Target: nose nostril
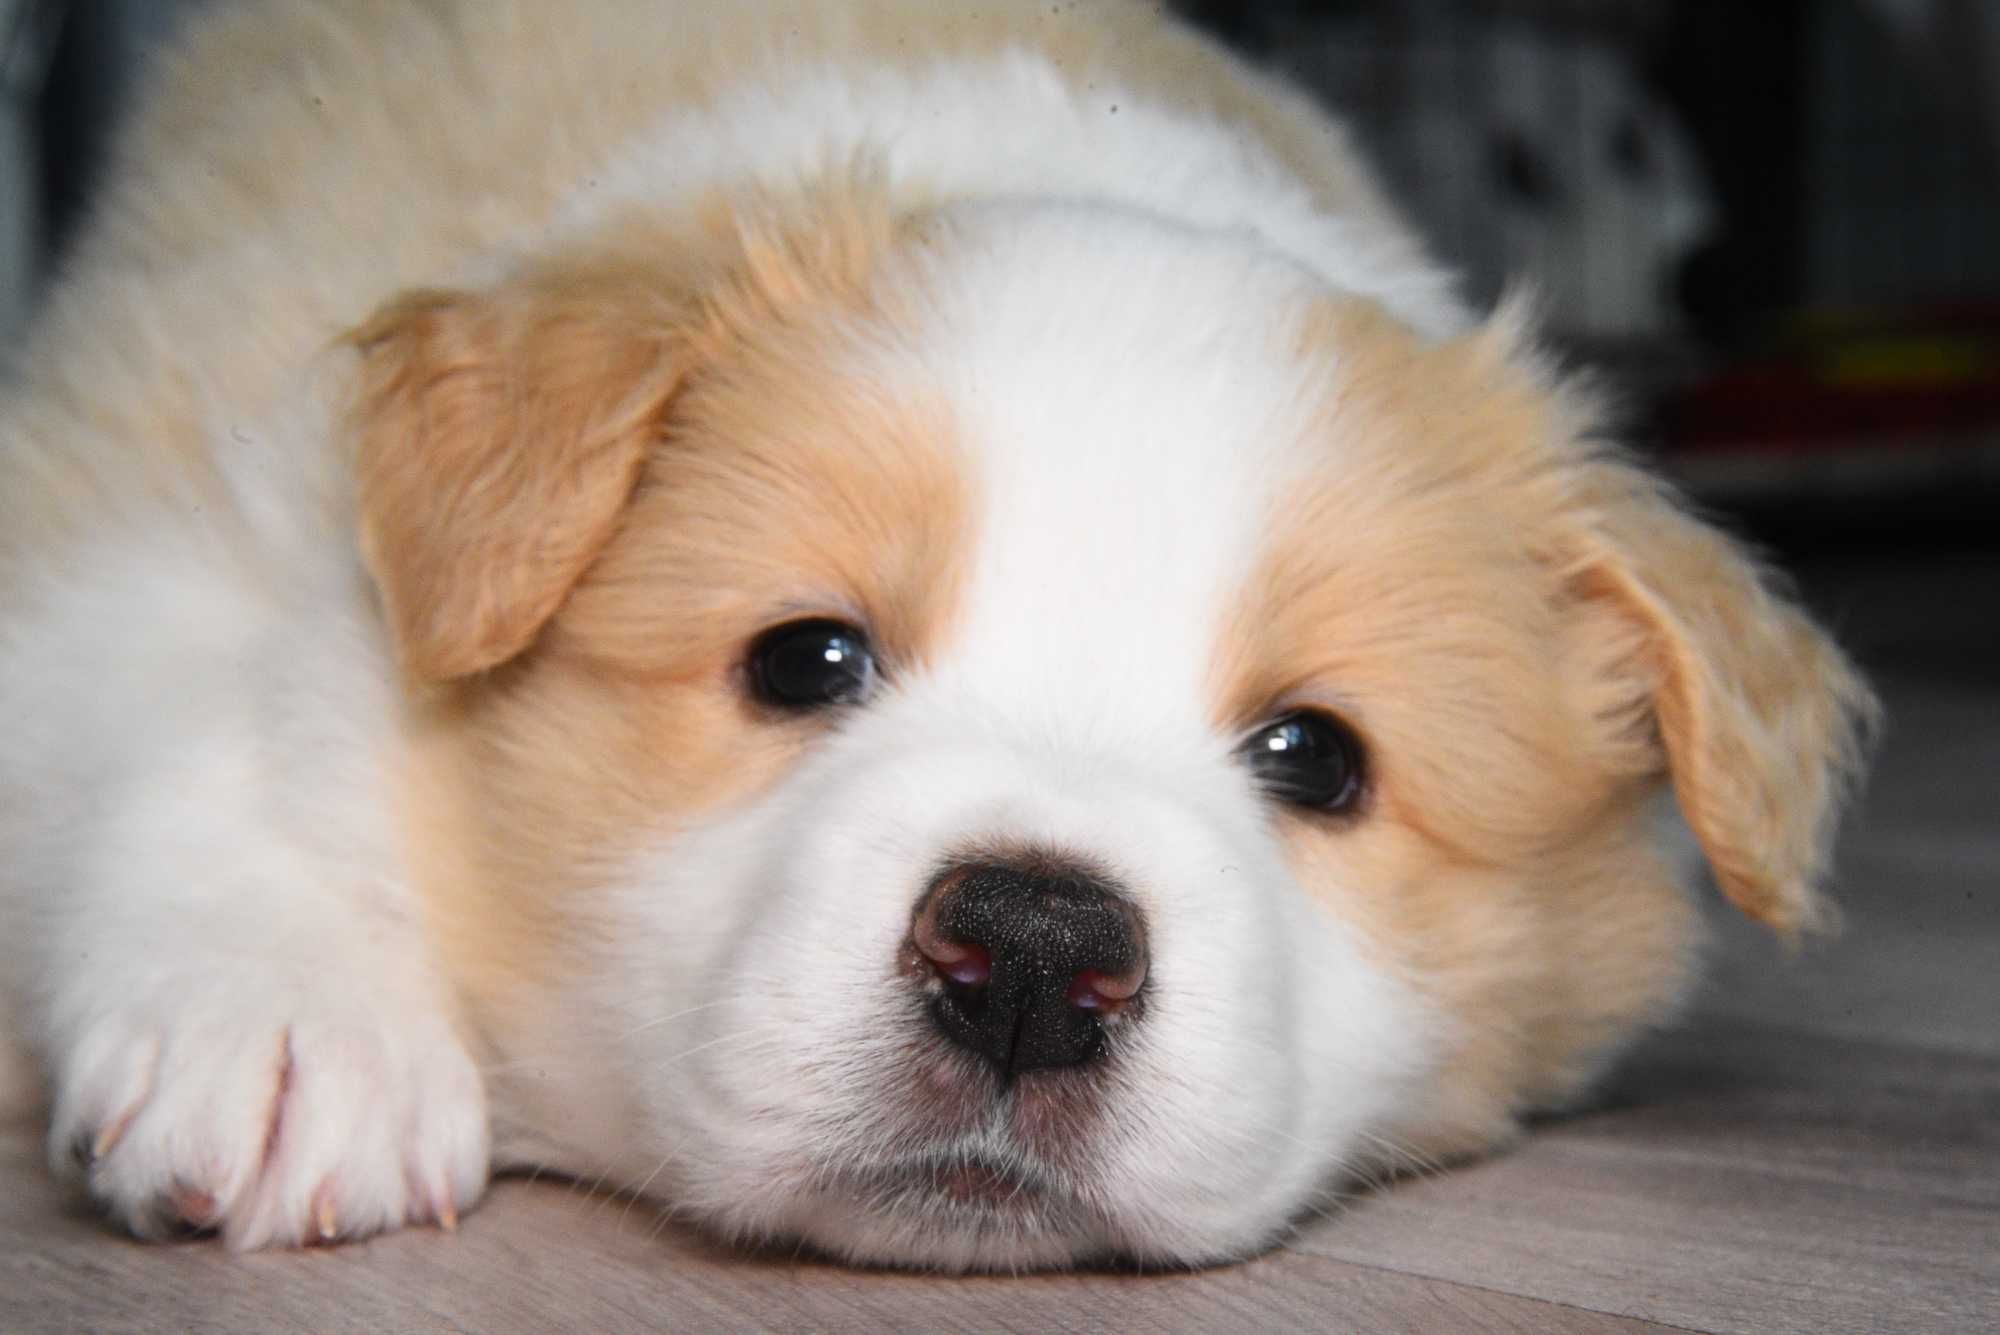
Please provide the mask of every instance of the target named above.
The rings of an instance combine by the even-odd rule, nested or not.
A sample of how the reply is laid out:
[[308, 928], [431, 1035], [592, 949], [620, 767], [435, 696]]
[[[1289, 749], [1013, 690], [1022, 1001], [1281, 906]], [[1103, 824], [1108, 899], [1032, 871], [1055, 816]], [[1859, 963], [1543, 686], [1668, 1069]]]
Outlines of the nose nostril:
[[1072, 981], [1064, 997], [1069, 1005], [1082, 1010], [1104, 1010], [1115, 1003], [1098, 989], [1097, 984], [1102, 980], [1091, 970], [1077, 975]]
[[918, 951], [931, 965], [937, 974], [946, 981], [967, 987], [983, 986], [990, 981], [992, 964], [990, 951], [983, 945], [946, 935], [938, 922], [938, 905], [941, 897], [933, 895], [922, 908], [913, 925], [912, 937]]
[[1107, 974], [1097, 970], [1085, 970], [1075, 975], [1065, 993], [1065, 999], [1069, 1005], [1078, 1009], [1113, 1014], [1138, 991], [1143, 979], [1143, 972], [1135, 969], [1121, 974]]
[[952, 943], [951, 958], [931, 957], [932, 963], [939, 975], [949, 982], [967, 987], [984, 986], [991, 980], [991, 956], [985, 948], [977, 945]]

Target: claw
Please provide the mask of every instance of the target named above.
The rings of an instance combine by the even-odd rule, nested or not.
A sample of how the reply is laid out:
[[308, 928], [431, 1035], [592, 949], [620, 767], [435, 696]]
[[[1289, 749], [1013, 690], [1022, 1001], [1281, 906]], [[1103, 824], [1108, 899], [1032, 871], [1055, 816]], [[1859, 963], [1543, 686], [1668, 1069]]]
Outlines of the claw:
[[294, 1073], [294, 1058], [291, 1027], [287, 1026], [282, 1033], [277, 1056], [277, 1070], [274, 1089], [260, 1162], [268, 1169], [276, 1153]]
[[450, 1189], [447, 1187], [440, 1192], [433, 1195], [433, 1211], [440, 1228], [447, 1233], [455, 1232], [458, 1224], [458, 1218]]
[[313, 1221], [319, 1242], [333, 1242], [338, 1236], [337, 1222], [332, 1194], [332, 1184], [330, 1180], [321, 1184], [314, 1194], [312, 1207], [313, 1211]]
[[139, 1105], [135, 1103], [116, 1118], [101, 1128], [90, 1143], [84, 1165], [87, 1167], [104, 1158], [114, 1149], [125, 1134], [137, 1113]]
[[139, 1113], [152, 1096], [159, 1060], [159, 1040], [156, 1035], [149, 1043], [144, 1060], [143, 1072], [136, 1093], [118, 1115], [100, 1127], [94, 1136], [86, 1141], [80, 1135], [72, 1151], [80, 1169], [88, 1171], [116, 1148]]

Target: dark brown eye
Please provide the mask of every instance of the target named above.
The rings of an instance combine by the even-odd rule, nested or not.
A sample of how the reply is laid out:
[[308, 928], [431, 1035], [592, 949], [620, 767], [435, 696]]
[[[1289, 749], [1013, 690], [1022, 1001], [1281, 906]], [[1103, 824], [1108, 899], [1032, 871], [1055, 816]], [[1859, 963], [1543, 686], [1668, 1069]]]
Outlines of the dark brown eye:
[[1298, 711], [1271, 722], [1244, 740], [1240, 754], [1271, 797], [1289, 804], [1327, 812], [1347, 811], [1357, 805], [1364, 788], [1364, 754], [1360, 739], [1346, 723], [1336, 717], [1316, 711]]
[[747, 663], [754, 689], [765, 702], [788, 709], [805, 710], [859, 702], [872, 692], [876, 681], [876, 662], [864, 631], [832, 619], [811, 619], [781, 624], [761, 634], [750, 647]]

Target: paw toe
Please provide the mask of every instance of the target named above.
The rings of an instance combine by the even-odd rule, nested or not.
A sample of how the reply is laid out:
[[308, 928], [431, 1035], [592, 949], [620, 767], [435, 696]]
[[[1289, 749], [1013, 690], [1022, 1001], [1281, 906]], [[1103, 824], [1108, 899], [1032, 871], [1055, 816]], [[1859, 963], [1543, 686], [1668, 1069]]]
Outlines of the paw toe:
[[319, 1022], [247, 1032], [222, 1024], [177, 1028], [162, 1042], [130, 1029], [122, 1061], [114, 1045], [93, 1034], [91, 1064], [73, 1066], [51, 1134], [51, 1158], [80, 1176], [106, 1213], [140, 1237], [159, 1238], [218, 1231], [231, 1248], [326, 1243], [433, 1219], [449, 1229], [483, 1187], [488, 1169], [484, 1099], [475, 1067], [442, 1028], [427, 1042], [416, 1041], [406, 1026], [358, 1029]]

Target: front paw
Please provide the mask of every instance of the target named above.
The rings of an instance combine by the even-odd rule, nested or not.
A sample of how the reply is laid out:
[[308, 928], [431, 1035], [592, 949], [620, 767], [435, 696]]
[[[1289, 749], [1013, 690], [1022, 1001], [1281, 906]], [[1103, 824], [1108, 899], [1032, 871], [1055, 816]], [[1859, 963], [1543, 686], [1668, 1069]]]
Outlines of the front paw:
[[448, 1229], [481, 1192], [488, 1173], [488, 1129], [480, 1075], [448, 1025], [418, 1000], [393, 1005], [384, 997], [325, 997], [276, 1005], [255, 986], [211, 988], [205, 1001], [182, 993], [164, 1004], [100, 1014], [57, 1057], [57, 1102], [51, 1132], [51, 1156], [59, 1171], [79, 1175], [107, 1213], [143, 1238], [217, 1229], [233, 1248], [311, 1243], [363, 1236], [408, 1223], [435, 1221]]

